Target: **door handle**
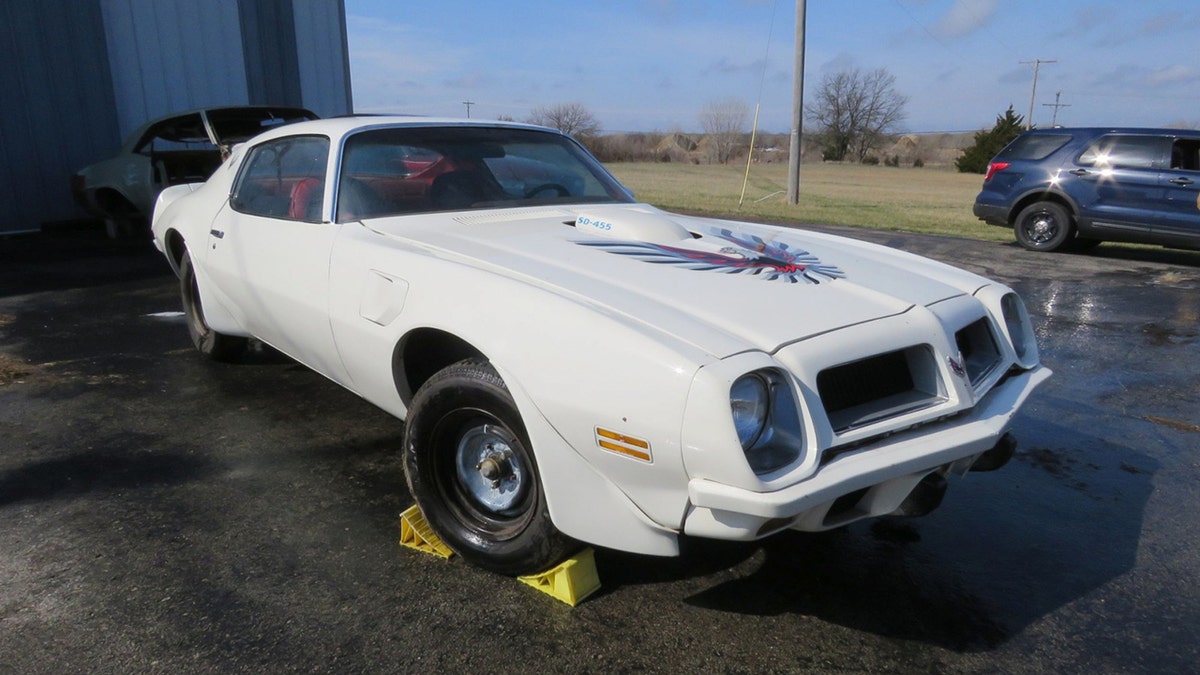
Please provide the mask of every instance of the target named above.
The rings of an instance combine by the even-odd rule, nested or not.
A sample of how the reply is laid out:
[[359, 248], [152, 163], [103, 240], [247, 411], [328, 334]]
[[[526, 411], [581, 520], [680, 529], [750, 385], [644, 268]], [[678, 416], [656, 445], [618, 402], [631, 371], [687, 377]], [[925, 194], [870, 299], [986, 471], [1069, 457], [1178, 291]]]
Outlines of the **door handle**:
[[224, 235], [223, 231], [215, 229], [210, 229], [210, 235], [214, 237], [219, 239], [223, 239]]
[[1173, 184], [1183, 187], [1184, 186], [1191, 185], [1195, 182], [1189, 178], [1183, 177], [1178, 177], [1167, 181]]
[[1076, 169], [1068, 172], [1069, 173], [1076, 176], [1082, 176], [1090, 174], [1086, 169]]

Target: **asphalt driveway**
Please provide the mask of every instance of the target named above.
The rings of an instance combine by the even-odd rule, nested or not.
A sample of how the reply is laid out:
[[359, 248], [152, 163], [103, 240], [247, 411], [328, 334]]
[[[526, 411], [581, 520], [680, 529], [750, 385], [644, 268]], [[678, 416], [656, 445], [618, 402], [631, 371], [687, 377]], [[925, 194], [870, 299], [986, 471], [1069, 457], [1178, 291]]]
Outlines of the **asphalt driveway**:
[[129, 672], [663, 671], [1186, 672], [1200, 661], [1200, 457], [1200, 254], [1104, 245], [1088, 255], [1037, 255], [1009, 245], [896, 233], [820, 228], [878, 241], [980, 272], [1016, 287], [1027, 301], [1052, 377], [1016, 422], [1020, 451], [1009, 467], [953, 482], [941, 508], [923, 519], [870, 521], [825, 534], [786, 533], [755, 545], [689, 541], [679, 560], [596, 552], [603, 590], [573, 609], [509, 579], [398, 547], [398, 513], [410, 505], [398, 452], [403, 424], [293, 362], [260, 352], [235, 365], [210, 364], [192, 350], [180, 315], [176, 280], [146, 243], [114, 245], [87, 233], [0, 241], [0, 673]]

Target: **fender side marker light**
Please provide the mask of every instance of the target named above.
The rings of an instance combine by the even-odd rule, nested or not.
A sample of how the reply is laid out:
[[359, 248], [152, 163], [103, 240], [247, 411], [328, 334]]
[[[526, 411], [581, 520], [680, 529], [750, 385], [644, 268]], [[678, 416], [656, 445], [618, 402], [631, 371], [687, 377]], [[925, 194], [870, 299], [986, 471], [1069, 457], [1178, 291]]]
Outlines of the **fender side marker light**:
[[606, 450], [646, 462], [652, 462], [652, 456], [649, 442], [638, 438], [629, 436], [597, 426], [595, 432], [597, 445]]

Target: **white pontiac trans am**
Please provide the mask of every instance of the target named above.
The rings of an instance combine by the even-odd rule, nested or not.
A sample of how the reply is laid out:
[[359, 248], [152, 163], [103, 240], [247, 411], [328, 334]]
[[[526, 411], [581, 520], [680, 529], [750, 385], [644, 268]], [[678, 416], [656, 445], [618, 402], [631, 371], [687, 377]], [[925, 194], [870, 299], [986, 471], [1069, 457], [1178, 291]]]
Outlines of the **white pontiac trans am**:
[[642, 554], [677, 555], [680, 535], [750, 541], [784, 530], [822, 531], [875, 515], [923, 515], [940, 504], [948, 476], [1003, 466], [1015, 450], [1009, 424], [1027, 397], [1046, 378], [1025, 306], [1011, 289], [974, 274], [889, 248], [801, 230], [676, 215], [639, 202], [575, 141], [559, 132], [527, 125], [415, 118], [358, 117], [299, 123], [264, 133], [237, 147], [206, 183], [167, 188], [156, 202], [154, 240], [178, 275], [190, 335], [199, 351], [217, 360], [235, 359], [250, 337], [263, 341], [406, 422], [403, 454], [408, 488], [436, 533], [467, 561], [504, 574], [545, 570], [583, 542]]

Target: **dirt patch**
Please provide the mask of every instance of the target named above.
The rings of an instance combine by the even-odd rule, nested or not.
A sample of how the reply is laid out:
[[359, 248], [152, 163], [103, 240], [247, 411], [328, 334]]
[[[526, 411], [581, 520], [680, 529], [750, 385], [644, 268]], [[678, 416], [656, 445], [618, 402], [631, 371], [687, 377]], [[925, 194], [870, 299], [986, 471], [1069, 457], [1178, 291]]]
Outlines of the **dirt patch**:
[[21, 360], [4, 353], [0, 353], [0, 385], [7, 384], [18, 381], [32, 374], [37, 368]]
[[1200, 433], [1200, 425], [1164, 417], [1154, 416], [1143, 416], [1142, 419], [1158, 425], [1181, 431], [1193, 433]]
[[1192, 289], [1197, 287], [1200, 277], [1195, 276], [1179, 272], [1171, 271], [1153, 275], [1149, 282], [1151, 285], [1160, 285], [1176, 287], [1186, 289]]

